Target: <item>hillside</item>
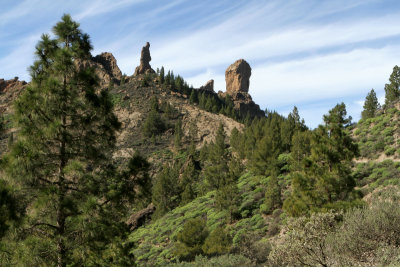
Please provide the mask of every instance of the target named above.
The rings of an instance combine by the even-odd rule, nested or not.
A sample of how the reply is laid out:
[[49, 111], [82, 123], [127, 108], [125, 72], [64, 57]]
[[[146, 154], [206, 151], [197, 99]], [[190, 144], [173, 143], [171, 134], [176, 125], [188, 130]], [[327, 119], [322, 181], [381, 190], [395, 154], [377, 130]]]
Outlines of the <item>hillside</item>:
[[286, 117], [271, 111], [262, 111], [250, 96], [251, 66], [242, 58], [228, 66], [225, 73], [226, 92], [215, 92], [213, 79], [198, 89], [190, 87], [182, 77], [162, 67], [155, 70], [151, 67], [150, 43], [146, 43], [141, 52], [140, 62], [131, 76], [122, 74], [113, 55], [108, 52], [92, 57], [87, 40], [68, 15], [64, 15], [54, 31], [62, 37], [65, 24], [74, 29], [73, 38], [49, 40], [45, 35], [37, 47], [41, 56], [33, 65], [32, 83], [17, 80], [0, 80], [0, 168], [0, 207], [5, 210], [0, 216], [0, 263], [25, 266], [71, 265], [86, 266], [237, 266], [245, 264], [249, 266], [397, 266], [400, 262], [400, 179], [400, 84], [389, 84], [399, 95], [381, 109], [374, 105], [373, 114], [354, 124], [347, 115], [345, 103], [339, 103], [323, 117], [324, 123], [312, 131], [307, 127], [296, 107]]

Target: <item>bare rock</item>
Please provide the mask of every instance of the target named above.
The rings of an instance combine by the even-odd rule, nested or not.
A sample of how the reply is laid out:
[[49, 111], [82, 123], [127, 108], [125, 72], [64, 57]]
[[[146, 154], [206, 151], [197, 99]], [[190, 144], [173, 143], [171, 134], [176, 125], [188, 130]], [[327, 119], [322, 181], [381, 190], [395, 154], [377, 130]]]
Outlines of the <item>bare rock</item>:
[[10, 91], [11, 90], [16, 90], [20, 91], [27, 83], [24, 81], [19, 81], [19, 79], [20, 78], [16, 77], [13, 79], [8, 80], [0, 79], [0, 93], [4, 92], [5, 93]]
[[106, 72], [115, 79], [120, 80], [121, 80], [122, 76], [121, 70], [119, 68], [117, 64], [117, 60], [115, 58], [112, 53], [106, 52], [104, 52], [99, 55], [93, 58], [93, 61], [101, 64]]
[[148, 41], [145, 46], [142, 48], [141, 52], [140, 65], [135, 69], [134, 76], [136, 76], [142, 74], [153, 73], [155, 72], [151, 67], [150, 63], [151, 59], [150, 52], [149, 47], [150, 49], [150, 44]]
[[210, 80], [204, 85], [199, 88], [201, 90], [209, 91], [214, 92], [214, 80], [212, 79]]
[[115, 58], [111, 53], [105, 52], [98, 55], [88, 60], [76, 60], [75, 63], [78, 69], [84, 69], [90, 67], [95, 69], [95, 73], [99, 78], [100, 88], [106, 88], [111, 84], [109, 83], [114, 83], [118, 84], [122, 78], [122, 75]]
[[228, 94], [232, 94], [238, 92], [243, 92], [247, 93], [249, 89], [249, 81], [251, 74], [251, 68], [249, 64], [243, 59], [239, 59], [227, 68], [225, 72], [226, 87], [226, 91]]
[[144, 224], [146, 220], [148, 220], [150, 217], [154, 212], [156, 208], [153, 203], [150, 203], [146, 208], [130, 216], [129, 220], [128, 218], [127, 224], [130, 228], [131, 232], [132, 231], [136, 229]]

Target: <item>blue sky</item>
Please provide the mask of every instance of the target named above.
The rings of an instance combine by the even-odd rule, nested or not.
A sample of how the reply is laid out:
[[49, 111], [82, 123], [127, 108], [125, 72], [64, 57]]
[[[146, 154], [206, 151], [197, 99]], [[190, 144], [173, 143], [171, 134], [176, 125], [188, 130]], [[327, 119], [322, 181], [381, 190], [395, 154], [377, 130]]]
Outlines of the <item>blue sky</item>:
[[50, 33], [52, 27], [61, 17], [63, 13], [68, 13], [81, 24], [82, 30], [90, 35], [94, 46], [93, 55], [108, 51], [114, 54], [123, 73], [131, 75], [139, 62], [140, 50], [147, 40], [151, 43], [152, 65], [154, 69], [163, 66], [182, 76], [194, 87], [198, 87], [210, 79], [215, 79], [215, 90], [225, 91], [224, 70], [236, 60], [244, 57], [252, 66], [252, 75], [250, 79], [250, 92], [255, 102], [265, 109], [275, 110], [287, 116], [295, 104], [309, 126], [315, 127], [322, 122], [322, 116], [337, 103], [345, 102], [349, 114], [356, 122], [359, 118], [365, 96], [373, 87], [382, 102], [384, 95], [384, 86], [395, 64], [400, 64], [400, 0], [337, 0], [333, 1], [315, 0], [278, 1], [246, 0], [159, 1], [137, 0], [102, 0], [94, 1], [29, 0], [23, 1], [3, 0], [0, 12], [0, 78], [10, 79], [16, 76], [29, 81], [27, 69], [32, 63], [34, 47], [42, 33]]

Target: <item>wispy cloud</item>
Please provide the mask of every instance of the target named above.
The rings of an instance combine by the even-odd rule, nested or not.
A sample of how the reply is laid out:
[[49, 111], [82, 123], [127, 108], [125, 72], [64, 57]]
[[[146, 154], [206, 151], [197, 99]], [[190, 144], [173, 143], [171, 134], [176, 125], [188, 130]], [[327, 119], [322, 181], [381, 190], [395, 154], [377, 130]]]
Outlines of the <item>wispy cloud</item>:
[[139, 3], [144, 1], [146, 0], [122, 0], [118, 1], [112, 0], [100, 0], [92, 2], [91, 2], [84, 6], [82, 11], [78, 13], [74, 14], [74, 19], [79, 20], [86, 19], [95, 16], [107, 13], [112, 12], [119, 9], [128, 7]]
[[400, 53], [400, 6], [392, 5], [391, 10], [378, 0], [346, 0], [328, 1], [306, 0], [281, 1], [235, 0], [214, 0], [192, 1], [176, 0], [166, 1], [122, 0], [72, 1], [56, 2], [49, 0], [26, 0], [18, 4], [10, 1], [9, 7], [0, 12], [0, 27], [7, 27], [7, 31], [0, 31], [0, 76], [27, 76], [26, 68], [31, 64], [34, 46], [40, 33], [49, 31], [62, 13], [69, 13], [82, 24], [82, 29], [92, 35], [95, 53], [110, 51], [115, 55], [122, 71], [130, 75], [139, 62], [140, 50], [146, 41], [151, 41], [152, 64], [154, 68], [162, 66], [182, 75], [191, 84], [197, 87], [214, 78], [216, 90], [225, 90], [224, 70], [238, 58], [247, 59], [253, 70], [250, 83], [252, 98], [264, 108], [270, 108], [287, 113], [294, 104], [304, 107], [306, 114], [316, 114], [331, 103], [343, 96], [351, 111], [359, 114], [360, 102], [373, 86], [379, 96], [383, 96], [383, 86]]

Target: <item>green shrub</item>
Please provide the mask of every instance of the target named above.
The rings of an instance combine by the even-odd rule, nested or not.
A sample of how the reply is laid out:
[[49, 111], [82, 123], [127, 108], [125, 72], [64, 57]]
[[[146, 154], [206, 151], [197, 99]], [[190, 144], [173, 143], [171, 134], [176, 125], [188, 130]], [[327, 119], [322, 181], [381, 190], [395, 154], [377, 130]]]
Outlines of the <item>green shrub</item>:
[[202, 254], [202, 247], [208, 235], [208, 230], [206, 226], [206, 222], [200, 218], [196, 218], [187, 221], [184, 225], [182, 231], [178, 233], [177, 237], [177, 241], [178, 241], [175, 245], [175, 249], [174, 253], [180, 260], [189, 261], [194, 259], [196, 255]]
[[394, 147], [386, 147], [384, 153], [386, 153], [384, 154], [388, 156], [395, 155], [393, 154], [397, 151], [396, 150]]
[[204, 243], [202, 247], [203, 252], [208, 255], [212, 256], [225, 254], [229, 252], [232, 243], [232, 239], [231, 237], [224, 227], [217, 227], [207, 238]]
[[156, 110], [151, 110], [146, 119], [143, 126], [143, 132], [144, 136], [149, 137], [155, 136], [160, 134], [164, 132], [166, 129], [166, 124], [159, 114]]
[[181, 267], [217, 267], [215, 266], [222, 267], [233, 267], [242, 266], [251, 267], [255, 265], [251, 262], [251, 260], [241, 255], [235, 255], [227, 254], [229, 255], [225, 255], [217, 257], [208, 258], [200, 255], [196, 257], [194, 262], [188, 262], [178, 263], [172, 266]]

